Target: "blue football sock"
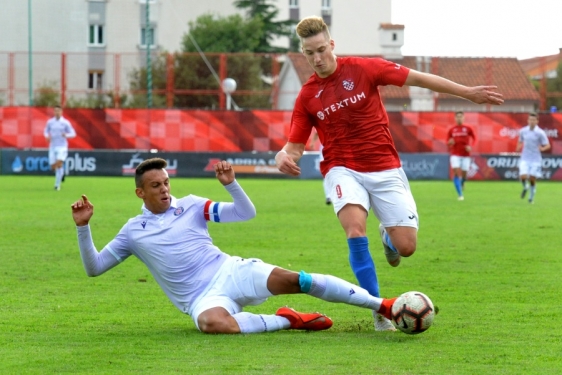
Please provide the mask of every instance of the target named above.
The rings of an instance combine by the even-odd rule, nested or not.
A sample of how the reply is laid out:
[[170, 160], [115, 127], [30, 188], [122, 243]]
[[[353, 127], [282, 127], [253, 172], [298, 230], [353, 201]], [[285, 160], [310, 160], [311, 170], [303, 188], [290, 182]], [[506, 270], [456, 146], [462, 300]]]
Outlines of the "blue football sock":
[[458, 195], [461, 196], [462, 196], [462, 189], [461, 180], [458, 176], [454, 176], [453, 180], [454, 184], [456, 190]]
[[373, 296], [380, 297], [378, 280], [377, 278], [375, 266], [368, 248], [368, 238], [365, 237], [348, 238], [349, 254], [349, 261], [352, 269], [361, 287], [365, 289]]

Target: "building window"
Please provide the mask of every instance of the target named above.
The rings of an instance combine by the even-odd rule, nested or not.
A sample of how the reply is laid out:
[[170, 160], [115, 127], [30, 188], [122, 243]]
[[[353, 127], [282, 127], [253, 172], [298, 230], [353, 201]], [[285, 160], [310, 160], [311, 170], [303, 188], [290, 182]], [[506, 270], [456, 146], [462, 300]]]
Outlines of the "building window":
[[392, 36], [392, 41], [397, 41], [398, 37], [397, 38], [397, 33], [393, 33]]
[[153, 48], [155, 45], [155, 31], [154, 27], [150, 26], [148, 27], [141, 27], [141, 44], [140, 42], [141, 47], [146, 48], [148, 47]]
[[104, 34], [103, 25], [90, 25], [89, 28], [89, 44], [95, 46], [104, 45]]
[[299, 7], [298, 0], [289, 0], [289, 8], [297, 8]]
[[322, 0], [322, 9], [331, 9], [331, 0]]
[[97, 90], [102, 90], [103, 88], [103, 71], [89, 71], [88, 78], [88, 89]]

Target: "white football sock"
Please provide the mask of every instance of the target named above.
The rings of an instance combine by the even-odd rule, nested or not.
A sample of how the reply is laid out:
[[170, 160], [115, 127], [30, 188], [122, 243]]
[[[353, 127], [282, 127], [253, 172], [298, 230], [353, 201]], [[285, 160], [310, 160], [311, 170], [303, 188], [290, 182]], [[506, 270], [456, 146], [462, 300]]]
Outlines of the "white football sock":
[[63, 174], [64, 174], [64, 169], [62, 168], [57, 168], [55, 171], [55, 186], [60, 186]]
[[368, 308], [377, 311], [379, 310], [382, 302], [381, 298], [375, 297], [369, 294], [368, 291], [356, 285], [350, 283], [344, 280], [330, 275], [316, 274], [311, 274], [312, 278], [312, 285], [308, 293], [309, 294], [320, 299], [331, 302], [344, 303], [360, 307]]
[[283, 317], [275, 315], [259, 315], [246, 312], [241, 312], [231, 316], [237, 321], [242, 334], [243, 333], [256, 333], [277, 331], [290, 328], [290, 324], [289, 320]]

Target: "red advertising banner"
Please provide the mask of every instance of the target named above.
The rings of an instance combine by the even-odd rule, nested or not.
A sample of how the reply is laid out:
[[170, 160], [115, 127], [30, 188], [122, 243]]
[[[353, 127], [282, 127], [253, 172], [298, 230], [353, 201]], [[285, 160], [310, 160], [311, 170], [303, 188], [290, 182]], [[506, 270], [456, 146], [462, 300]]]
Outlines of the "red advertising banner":
[[[63, 115], [75, 126], [78, 136], [70, 141], [69, 148], [86, 150], [101, 149], [149, 150], [154, 149], [168, 152], [185, 151], [194, 152], [217, 151], [228, 152], [277, 151], [285, 144], [290, 127], [291, 111], [268, 111], [262, 110], [240, 111], [107, 109], [65, 109]], [[398, 150], [402, 153], [448, 153], [446, 135], [449, 128], [455, 124], [453, 112], [389, 112], [390, 128]], [[472, 112], [465, 114], [465, 124], [473, 127], [478, 141], [473, 146], [473, 154], [495, 154], [515, 151], [519, 129], [527, 124], [527, 113]], [[52, 115], [52, 109], [28, 107], [0, 107], [0, 147], [23, 149], [48, 147], [42, 135], [45, 123]], [[553, 146], [549, 154], [562, 155], [562, 113], [539, 114], [539, 126], [545, 130]]]

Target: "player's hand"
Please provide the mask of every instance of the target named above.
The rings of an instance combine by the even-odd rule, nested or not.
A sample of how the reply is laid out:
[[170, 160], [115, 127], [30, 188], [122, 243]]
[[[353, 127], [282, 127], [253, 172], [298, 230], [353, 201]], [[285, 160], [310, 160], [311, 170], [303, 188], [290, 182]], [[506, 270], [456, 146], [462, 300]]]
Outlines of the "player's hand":
[[470, 87], [468, 92], [465, 98], [475, 103], [480, 104], [485, 104], [500, 105], [504, 103], [503, 95], [496, 91], [498, 86], [477, 86], [473, 87]]
[[229, 162], [223, 160], [223, 161], [219, 162], [214, 165], [215, 173], [218, 180], [225, 186], [233, 182], [235, 178], [234, 170]]
[[90, 219], [93, 215], [94, 205], [87, 199], [86, 195], [82, 195], [80, 199], [71, 205], [73, 218], [77, 226], [83, 226], [88, 225]]
[[465, 149], [467, 152], [471, 152], [471, 146], [467, 145], [466, 147], [465, 145]]
[[297, 164], [285, 151], [280, 151], [275, 158], [276, 164], [279, 171], [285, 174], [296, 176], [300, 175], [301, 171], [300, 167]]

